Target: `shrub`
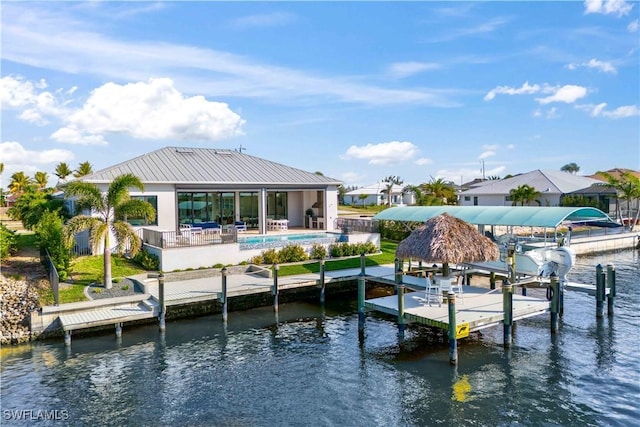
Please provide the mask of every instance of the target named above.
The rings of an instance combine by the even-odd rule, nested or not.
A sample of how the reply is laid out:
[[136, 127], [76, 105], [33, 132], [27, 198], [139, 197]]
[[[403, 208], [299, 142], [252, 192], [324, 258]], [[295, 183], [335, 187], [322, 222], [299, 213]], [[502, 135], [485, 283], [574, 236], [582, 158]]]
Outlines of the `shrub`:
[[148, 271], [155, 271], [159, 269], [159, 259], [157, 255], [150, 253], [142, 248], [132, 259], [143, 268]]
[[17, 239], [16, 232], [8, 229], [4, 224], [0, 224], [0, 260], [4, 260], [13, 254], [17, 249]]
[[363, 253], [368, 254], [372, 253], [376, 253], [378, 250], [373, 242], [357, 243], [351, 244], [347, 242], [343, 242], [330, 245], [329, 250], [332, 257], [341, 257], [361, 255]]
[[122, 278], [113, 278], [112, 281], [112, 283], [116, 283], [116, 284], [121, 282], [122, 280]]
[[126, 284], [122, 286], [121, 289], [126, 291], [127, 290], [129, 289], [129, 285]]
[[221, 263], [217, 263], [215, 264], [214, 264], [212, 268], [223, 268], [224, 266], [225, 265]]
[[264, 264], [264, 257], [263, 259], [262, 255], [257, 255], [253, 257], [252, 257], [249, 262], [253, 264], [258, 265]]
[[275, 264], [280, 262], [279, 255], [279, 253], [274, 249], [269, 249], [262, 252], [263, 263], [266, 264]]
[[102, 293], [102, 288], [94, 288], [93, 291], [93, 293], [100, 294]]
[[323, 245], [316, 243], [311, 248], [309, 257], [312, 259], [325, 259], [327, 256], [327, 250], [324, 245]]
[[41, 252], [44, 253], [45, 249], [49, 252], [52, 262], [55, 267], [61, 281], [66, 280], [69, 274], [71, 257], [69, 244], [65, 241], [63, 233], [63, 219], [55, 212], [45, 211], [35, 227], [37, 239], [37, 244]]
[[292, 262], [297, 262], [306, 260], [308, 257], [303, 247], [299, 245], [287, 245], [280, 250], [278, 254], [279, 262], [283, 263]]

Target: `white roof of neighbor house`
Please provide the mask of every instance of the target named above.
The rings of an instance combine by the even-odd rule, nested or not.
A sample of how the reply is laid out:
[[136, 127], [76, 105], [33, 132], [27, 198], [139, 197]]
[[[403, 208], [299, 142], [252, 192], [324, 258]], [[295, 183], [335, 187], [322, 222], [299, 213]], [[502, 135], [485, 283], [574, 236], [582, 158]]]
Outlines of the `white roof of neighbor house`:
[[507, 179], [485, 181], [483, 185], [471, 188], [461, 193], [463, 195], [482, 195], [509, 194], [510, 190], [526, 184], [534, 188], [539, 192], [546, 194], [565, 194], [589, 187], [594, 184], [602, 183], [602, 181], [561, 171], [547, 171], [535, 170], [530, 172], [518, 175]]
[[[364, 187], [349, 191], [349, 192], [345, 193], [346, 196], [357, 196], [363, 194], [372, 195], [377, 194], [381, 194], [387, 187], [385, 183], [381, 182]], [[402, 193], [404, 187], [400, 185], [392, 185], [392, 194], [398, 194]]]
[[165, 147], [80, 178], [84, 181], [94, 183], [109, 183], [116, 177], [123, 174], [130, 173], [140, 178], [143, 183], [208, 184], [253, 184], [266, 185], [270, 184], [291, 185], [339, 185], [341, 181], [281, 164], [228, 149]]

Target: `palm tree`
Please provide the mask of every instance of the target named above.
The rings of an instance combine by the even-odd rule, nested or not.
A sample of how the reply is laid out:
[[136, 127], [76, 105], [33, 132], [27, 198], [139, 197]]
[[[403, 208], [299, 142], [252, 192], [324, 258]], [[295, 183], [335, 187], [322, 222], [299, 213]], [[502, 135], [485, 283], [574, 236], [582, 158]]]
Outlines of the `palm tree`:
[[[640, 199], [640, 178], [628, 171], [621, 171], [619, 178], [607, 172], [598, 172], [598, 174], [604, 176], [607, 181], [606, 187], [613, 188], [616, 190], [618, 199], [626, 200], [627, 208], [627, 215], [631, 217], [631, 200], [636, 199]], [[640, 205], [635, 215], [635, 219], [630, 229], [632, 231], [640, 216]]]
[[387, 195], [387, 203], [390, 208], [392, 199], [392, 190], [394, 185], [403, 185], [403, 180], [398, 176], [388, 176], [381, 181], [385, 184], [385, 188], [381, 191]]
[[91, 245], [96, 248], [103, 244], [104, 264], [104, 286], [109, 290], [112, 286], [110, 232], [114, 235], [117, 243], [116, 252], [122, 253], [127, 245], [132, 256], [138, 252], [141, 246], [140, 239], [129, 223], [116, 219], [127, 217], [142, 217], [153, 218], [156, 210], [146, 201], [130, 198], [129, 188], [133, 187], [143, 191], [144, 187], [139, 178], [131, 174], [125, 174], [117, 177], [111, 182], [106, 193], [102, 194], [99, 188], [95, 184], [79, 181], [73, 181], [66, 186], [65, 193], [66, 197], [76, 197], [78, 207], [82, 209], [91, 209], [97, 216], [78, 215], [70, 219], [65, 227], [65, 235], [69, 244], [78, 232], [89, 230]]
[[512, 201], [512, 206], [516, 206], [520, 202], [521, 206], [529, 205], [534, 200], [540, 207], [541, 203], [538, 199], [542, 194], [533, 187], [525, 184], [510, 190], [510, 197]]
[[572, 162], [573, 163], [569, 163], [561, 167], [561, 171], [570, 173], [575, 174], [580, 170], [580, 168], [576, 163]]
[[76, 178], [92, 174], [93, 173], [92, 166], [88, 161], [87, 161], [80, 163], [78, 167], [73, 175]]
[[39, 171], [37, 172], [36, 172], [34, 176], [34, 180], [37, 185], [39, 190], [43, 190], [47, 187], [48, 183], [49, 175], [45, 172]]
[[56, 167], [55, 170], [55, 174], [59, 179], [59, 181], [65, 182], [67, 177], [73, 174], [73, 172], [70, 168], [68, 164], [64, 162], [60, 162]]
[[15, 173], [11, 176], [11, 180], [9, 184], [9, 191], [13, 194], [19, 196], [25, 192], [32, 183], [30, 179], [24, 172], [20, 171]]
[[368, 194], [363, 193], [358, 196], [359, 198], [362, 202], [362, 206], [364, 209], [365, 205], [365, 201], [368, 197]]
[[424, 183], [420, 185], [421, 190], [426, 194], [430, 194], [434, 199], [438, 200], [440, 205], [455, 204], [457, 201], [457, 196], [453, 184], [449, 182], [445, 181], [441, 178], [436, 179], [432, 177], [430, 183]]

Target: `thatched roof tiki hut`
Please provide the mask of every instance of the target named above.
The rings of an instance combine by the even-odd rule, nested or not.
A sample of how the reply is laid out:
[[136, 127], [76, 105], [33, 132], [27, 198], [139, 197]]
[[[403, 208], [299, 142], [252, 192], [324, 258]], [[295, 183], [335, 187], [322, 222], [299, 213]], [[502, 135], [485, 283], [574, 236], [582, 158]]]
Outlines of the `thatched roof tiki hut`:
[[499, 251], [497, 245], [488, 238], [484, 236], [472, 225], [449, 214], [445, 213], [427, 220], [424, 224], [417, 228], [405, 239], [399, 243], [395, 255], [400, 259], [410, 258], [431, 263], [434, 262], [443, 264], [443, 276], [449, 276], [448, 263], [481, 262], [499, 259]]

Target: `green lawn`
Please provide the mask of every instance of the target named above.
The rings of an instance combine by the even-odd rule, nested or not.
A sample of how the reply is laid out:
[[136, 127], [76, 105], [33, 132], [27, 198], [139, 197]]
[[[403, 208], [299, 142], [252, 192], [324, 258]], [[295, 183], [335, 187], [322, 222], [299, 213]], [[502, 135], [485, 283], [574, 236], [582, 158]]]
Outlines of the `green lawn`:
[[31, 232], [27, 232], [23, 233], [17, 233], [17, 240], [16, 244], [18, 250], [28, 247], [36, 247], [36, 237], [35, 233]]
[[[381, 245], [381, 253], [366, 256], [366, 266], [372, 266], [388, 264], [393, 264], [395, 260], [395, 251], [397, 246], [396, 242], [382, 240]], [[283, 276], [312, 273], [318, 273], [320, 269], [319, 261], [313, 261], [304, 264], [288, 265], [279, 266], [278, 276]], [[360, 257], [333, 260], [327, 260], [325, 264], [325, 270], [330, 271], [343, 269], [356, 268], [360, 268]]]
[[[101, 254], [96, 256], [84, 256], [73, 259], [71, 267], [71, 272], [72, 284], [66, 285], [61, 285], [59, 293], [60, 299], [60, 303], [67, 303], [87, 300], [84, 294], [84, 288], [89, 285], [96, 282], [102, 282], [103, 272], [103, 258]], [[118, 278], [145, 273], [146, 271], [133, 262], [123, 257], [117, 256], [112, 256], [112, 278]], [[53, 295], [46, 297], [42, 304], [45, 305], [49, 300], [53, 303]]]
[[338, 209], [340, 212], [344, 212], [352, 214], [361, 214], [363, 215], [367, 214], [374, 215], [384, 210], [389, 206], [385, 205], [367, 205], [363, 206], [356, 203], [352, 205], [340, 205]]

